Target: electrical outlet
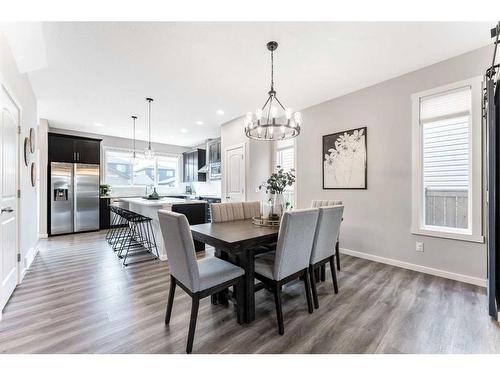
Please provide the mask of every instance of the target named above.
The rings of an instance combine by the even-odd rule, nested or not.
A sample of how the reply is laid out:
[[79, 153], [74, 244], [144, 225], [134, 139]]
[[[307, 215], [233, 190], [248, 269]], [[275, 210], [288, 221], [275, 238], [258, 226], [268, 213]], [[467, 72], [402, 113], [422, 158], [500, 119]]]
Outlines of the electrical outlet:
[[416, 252], [424, 252], [424, 246], [423, 242], [416, 242]]

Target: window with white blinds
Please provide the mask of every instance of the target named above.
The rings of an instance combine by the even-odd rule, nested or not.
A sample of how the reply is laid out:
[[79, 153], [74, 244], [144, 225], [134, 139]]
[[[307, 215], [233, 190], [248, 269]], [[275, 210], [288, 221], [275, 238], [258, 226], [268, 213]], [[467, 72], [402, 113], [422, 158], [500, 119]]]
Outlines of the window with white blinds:
[[[295, 151], [294, 140], [288, 140], [284, 141], [280, 141], [276, 142], [275, 147], [276, 151], [275, 156], [275, 166], [281, 166], [285, 171], [289, 171], [295, 168]], [[285, 187], [284, 195], [285, 203], [287, 203], [293, 207], [295, 198], [294, 185]]]
[[[480, 207], [475, 207], [475, 202], [481, 201], [480, 180], [480, 139], [481, 135], [480, 120], [475, 118], [473, 94], [480, 96], [480, 87], [475, 80], [471, 80], [413, 95], [414, 140], [413, 147], [419, 149], [414, 151], [413, 155], [418, 158], [418, 162], [414, 163], [413, 182], [419, 185], [414, 188], [415, 195], [413, 232], [419, 234], [428, 234], [432, 232], [451, 233], [463, 235], [473, 235], [473, 229], [480, 228]], [[448, 234], [443, 236], [453, 238]]]

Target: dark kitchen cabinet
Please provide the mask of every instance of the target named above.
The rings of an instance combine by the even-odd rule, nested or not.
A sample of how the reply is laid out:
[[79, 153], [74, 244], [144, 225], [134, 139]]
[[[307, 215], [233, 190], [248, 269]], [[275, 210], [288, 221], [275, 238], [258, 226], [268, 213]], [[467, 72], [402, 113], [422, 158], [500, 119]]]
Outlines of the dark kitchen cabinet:
[[216, 139], [218, 140], [211, 141], [207, 143], [208, 153], [209, 160], [208, 161], [209, 164], [213, 163], [217, 163], [221, 161], [221, 144], [220, 139]]
[[202, 149], [198, 149], [183, 153], [183, 182], [206, 182], [206, 173], [199, 173], [198, 170], [203, 167], [206, 163], [206, 151]]
[[61, 134], [49, 133], [48, 138], [48, 152], [49, 162], [62, 162], [75, 163], [96, 164], [100, 164], [100, 139], [96, 139], [72, 136]]

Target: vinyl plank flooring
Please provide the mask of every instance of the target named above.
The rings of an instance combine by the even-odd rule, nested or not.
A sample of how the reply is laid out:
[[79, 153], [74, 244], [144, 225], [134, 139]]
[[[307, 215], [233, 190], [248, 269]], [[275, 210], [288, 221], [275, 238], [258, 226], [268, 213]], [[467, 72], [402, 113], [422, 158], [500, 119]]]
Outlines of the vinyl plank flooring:
[[[264, 289], [256, 293], [256, 320], [250, 324], [237, 325], [233, 306], [211, 305], [209, 298], [201, 301], [193, 353], [500, 353], [500, 326], [488, 318], [486, 289], [348, 256], [342, 256], [342, 270], [338, 273], [340, 288], [339, 295], [334, 294], [329, 271], [326, 282], [318, 284], [320, 308], [308, 315], [303, 284], [299, 282], [288, 285], [283, 289], [283, 304], [285, 324], [285, 336], [278, 336], [273, 296]], [[3, 312], [3, 319], [0, 323], [0, 353], [184, 353], [186, 343], [191, 300], [181, 289], [177, 287], [170, 327], [163, 322], [170, 279], [168, 262], [151, 261], [123, 267], [104, 239], [104, 231], [50, 238], [41, 243], [40, 252], [21, 285], [17, 288]], [[199, 257], [208, 256], [202, 252]]]

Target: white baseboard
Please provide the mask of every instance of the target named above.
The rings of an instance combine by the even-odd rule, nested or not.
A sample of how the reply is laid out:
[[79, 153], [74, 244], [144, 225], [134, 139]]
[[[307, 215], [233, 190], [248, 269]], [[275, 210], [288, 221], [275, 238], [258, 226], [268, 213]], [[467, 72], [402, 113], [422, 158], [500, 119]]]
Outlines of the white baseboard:
[[23, 265], [23, 269], [21, 270], [19, 283], [21, 283], [24, 278], [26, 273], [29, 269], [31, 265], [36, 257], [39, 251], [38, 244], [35, 245], [35, 246], [29, 249], [26, 255], [23, 260], [22, 265]]
[[40, 233], [39, 236], [39, 238], [43, 239], [47, 239], [48, 238], [48, 234], [46, 233]]
[[343, 248], [340, 248], [340, 252], [344, 254], [373, 261], [419, 272], [436, 276], [458, 281], [483, 287], [487, 287], [487, 280], [485, 279], [469, 276], [429, 267], [415, 264], [394, 259], [382, 257], [376, 255], [365, 253]]
[[161, 254], [159, 257], [160, 261], [166, 261], [167, 259], [167, 255], [165, 255]]

